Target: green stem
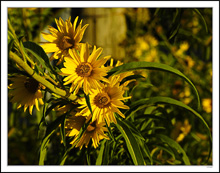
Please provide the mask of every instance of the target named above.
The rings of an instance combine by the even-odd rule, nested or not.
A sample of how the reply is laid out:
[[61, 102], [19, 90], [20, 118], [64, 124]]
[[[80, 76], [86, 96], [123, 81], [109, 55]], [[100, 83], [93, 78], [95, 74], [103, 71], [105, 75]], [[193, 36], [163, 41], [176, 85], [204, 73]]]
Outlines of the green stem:
[[15, 44], [22, 55], [23, 58], [26, 64], [26, 58], [32, 65], [36, 65], [34, 63], [27, 55], [23, 50], [22, 47], [24, 45], [20, 44], [20, 43], [18, 39], [17, 38], [15, 31], [12, 26], [9, 19], [8, 20], [8, 27], [12, 34], [14, 39], [15, 39]]
[[77, 99], [77, 96], [72, 94], [68, 94], [70, 93], [66, 91], [59, 88], [52, 84], [36, 73], [35, 72], [32, 68], [25, 63], [18, 55], [12, 52], [10, 52], [10, 54], [9, 54], [11, 59], [13, 60], [21, 67], [30, 75], [36, 80], [53, 92], [58, 95], [66, 97], [73, 101]]

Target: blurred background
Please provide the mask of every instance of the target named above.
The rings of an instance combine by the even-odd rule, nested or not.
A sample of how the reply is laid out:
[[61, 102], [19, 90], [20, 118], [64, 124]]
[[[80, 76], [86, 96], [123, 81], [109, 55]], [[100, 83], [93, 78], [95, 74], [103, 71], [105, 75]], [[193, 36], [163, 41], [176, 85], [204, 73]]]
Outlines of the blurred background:
[[[153, 8], [67, 8], [63, 9], [55, 8], [8, 8], [8, 17], [18, 36], [25, 36], [23, 41], [45, 42], [39, 32], [48, 32], [47, 26], [50, 25], [56, 28], [54, 19], [61, 17], [64, 21], [71, 16], [72, 23], [77, 15], [79, 20], [83, 19], [83, 25], [90, 24], [85, 33], [82, 42], [87, 42], [92, 45], [103, 48], [102, 56], [111, 55], [114, 60], [119, 60], [124, 63], [135, 61], [157, 62], [169, 65], [177, 69], [187, 76], [194, 84], [198, 90], [201, 100], [202, 110], [197, 110], [196, 98], [190, 86], [178, 77], [164, 72], [152, 71], [137, 72], [146, 78], [138, 81], [138, 87], [131, 86], [132, 101], [153, 96], [165, 96], [177, 99], [196, 110], [202, 115], [212, 131], [212, 8], [203, 9], [183, 8], [163, 8], [159, 9]], [[9, 102], [8, 129], [8, 165], [33, 165], [38, 164], [39, 147], [41, 142], [42, 136], [38, 130], [38, 125], [41, 119], [41, 112], [37, 112], [32, 115], [23, 112], [23, 109], [16, 109], [16, 105]], [[208, 141], [208, 137], [204, 130], [203, 125], [198, 119], [179, 109], [167, 106], [166, 111], [172, 118], [172, 123], [166, 127], [167, 135], [177, 141], [183, 148], [189, 157], [192, 164], [199, 165], [204, 161], [208, 154], [207, 149], [209, 146]], [[52, 142], [48, 151], [47, 164], [56, 164], [54, 157], [59, 157], [55, 148], [60, 145], [59, 136], [57, 141]], [[169, 164], [165, 160], [161, 160], [158, 153], [158, 159], [163, 164]], [[210, 159], [208, 164], [212, 164], [212, 159]], [[84, 164], [72, 161], [75, 164]], [[163, 124], [163, 122], [158, 122], [158, 125]]]

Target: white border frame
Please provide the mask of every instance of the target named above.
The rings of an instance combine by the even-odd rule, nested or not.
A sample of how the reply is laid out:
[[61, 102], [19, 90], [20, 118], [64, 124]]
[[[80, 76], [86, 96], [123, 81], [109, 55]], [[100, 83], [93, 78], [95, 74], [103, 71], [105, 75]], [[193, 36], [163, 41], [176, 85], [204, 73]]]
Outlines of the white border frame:
[[[55, 1], [55, 3], [52, 1], [1, 1], [1, 39], [2, 37], [1, 44], [1, 93], [1, 170], [5, 172], [29, 172], [33, 171], [42, 172], [71, 172], [75, 171], [80, 172], [86, 171], [91, 172], [104, 172], [106, 171], [121, 172], [125, 171], [130, 172], [156, 172], [160, 171], [165, 172], [176, 172], [180, 171], [193, 172], [214, 172], [219, 171], [219, 110], [219, 1], [150, 1]], [[8, 159], [7, 146], [7, 101], [8, 96], [7, 89], [7, 36], [7, 7], [53, 7], [58, 8], [85, 7], [89, 8], [96, 7], [119, 7], [123, 8], [128, 7], [148, 7], [146, 8], [155, 7], [178, 7], [182, 8], [187, 7], [196, 7], [213, 8], [213, 52], [212, 50], [213, 58], [213, 113], [212, 117], [214, 133], [213, 142], [213, 166], [8, 166], [7, 163]]]

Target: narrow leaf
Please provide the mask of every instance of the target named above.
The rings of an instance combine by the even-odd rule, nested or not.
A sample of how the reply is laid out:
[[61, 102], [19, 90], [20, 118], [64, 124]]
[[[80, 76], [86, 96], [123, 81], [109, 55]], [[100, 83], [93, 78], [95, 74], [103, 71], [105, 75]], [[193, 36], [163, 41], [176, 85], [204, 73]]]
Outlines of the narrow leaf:
[[11, 50], [14, 44], [14, 39], [11, 39], [8, 44], [8, 56], [9, 58], [9, 53]]
[[55, 130], [61, 123], [62, 122], [64, 117], [65, 117], [67, 113], [64, 114], [60, 116], [54, 121], [50, 124], [49, 125], [47, 128], [46, 132], [46, 136], [51, 133], [51, 131]]
[[132, 76], [128, 76], [123, 79], [120, 83], [120, 85], [121, 85], [127, 81], [140, 78], [146, 78], [144, 76], [140, 75], [130, 75]]
[[149, 159], [152, 166], [153, 164], [153, 160], [150, 154], [150, 152], [147, 146], [144, 142], [144, 141], [139, 140], [138, 143], [139, 141], [140, 146], [143, 151], [143, 152]]
[[203, 22], [207, 33], [208, 33], [208, 29], [207, 24], [204, 17], [203, 16], [200, 11], [196, 8], [194, 8], [193, 11], [197, 13], [201, 18]]
[[182, 10], [183, 9], [178, 9], [177, 7], [176, 12], [176, 14], [173, 19], [172, 29], [171, 27], [168, 37], [169, 41], [170, 40], [178, 33], [180, 26], [181, 21], [179, 20], [181, 20]]
[[146, 164], [144, 160], [143, 156], [141, 152], [138, 144], [134, 136], [131, 131], [123, 122], [118, 119], [117, 118], [117, 123], [116, 125], [119, 130], [122, 134], [126, 142], [126, 144], [128, 148], [130, 154], [132, 158], [134, 164], [137, 165], [146, 165]]
[[201, 121], [204, 125], [206, 129], [209, 136], [210, 147], [209, 154], [208, 160], [211, 155], [212, 147], [212, 136], [208, 125], [201, 115], [198, 113], [193, 109], [181, 102], [177, 100], [167, 97], [151, 97], [153, 98], [142, 99], [131, 104], [130, 107], [133, 111], [134, 107], [139, 108], [140, 105], [148, 104], [146, 105], [155, 104], [169, 104], [178, 106], [187, 110], [200, 119]]
[[143, 69], [154, 70], [159, 70], [168, 72], [176, 75], [182, 78], [187, 82], [193, 87], [194, 91], [196, 94], [198, 102], [198, 108], [200, 108], [200, 98], [197, 90], [193, 83], [182, 73], [179, 70], [175, 69], [172, 67], [165, 64], [158, 63], [154, 62], [129, 62], [131, 63], [127, 63], [120, 66], [115, 67], [109, 71], [109, 75], [118, 74], [119, 74], [123, 72], [137, 70]]
[[190, 165], [190, 162], [188, 157], [185, 152], [182, 148], [177, 142], [170, 138], [164, 135], [160, 134], [157, 134], [159, 135], [155, 135], [162, 140], [164, 142], [165, 142], [170, 146], [176, 149], [179, 154], [182, 154], [182, 158], [184, 162], [186, 165]]
[[103, 156], [104, 150], [106, 139], [104, 139], [101, 144], [100, 150], [96, 161], [96, 165], [102, 165]]
[[90, 100], [89, 95], [84, 94], [84, 95], [86, 102], [91, 114], [93, 115], [92, 108], [90, 102]]
[[33, 42], [27, 41], [29, 42], [24, 42], [23, 45], [27, 51], [29, 51], [38, 61], [45, 69], [47, 69], [48, 72], [53, 79], [54, 79], [53, 75], [50, 74], [53, 73], [55, 74], [55, 71], [49, 61], [49, 59], [45, 52], [44, 51], [42, 47], [37, 44]]
[[44, 165], [44, 161], [46, 156], [47, 150], [47, 148], [46, 148], [49, 142], [51, 136], [54, 132], [56, 130], [52, 130], [49, 134], [45, 136], [41, 144], [40, 153], [39, 165]]
[[62, 118], [61, 123], [60, 129], [62, 140], [65, 147], [66, 145], [66, 139], [65, 130], [66, 116], [63, 116], [63, 120]]

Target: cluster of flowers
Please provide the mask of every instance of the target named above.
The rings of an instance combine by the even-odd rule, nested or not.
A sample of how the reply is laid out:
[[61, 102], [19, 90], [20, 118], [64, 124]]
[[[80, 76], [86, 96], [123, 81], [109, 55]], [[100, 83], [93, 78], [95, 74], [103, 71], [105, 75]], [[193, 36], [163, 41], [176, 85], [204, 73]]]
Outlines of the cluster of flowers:
[[[41, 46], [47, 54], [52, 53], [50, 60], [58, 59], [57, 65], [63, 63], [60, 75], [64, 76], [63, 80], [65, 85], [70, 85], [69, 92], [78, 95], [80, 88], [87, 95], [89, 95], [92, 112], [91, 114], [84, 97], [80, 97], [76, 102], [80, 105], [77, 109], [73, 110], [66, 121], [66, 128], [67, 136], [75, 136], [70, 144], [75, 144], [81, 127], [90, 120], [92, 120], [86, 131], [78, 142], [76, 146], [82, 148], [83, 145], [88, 146], [90, 139], [92, 139], [92, 143], [95, 149], [98, 145], [100, 140], [104, 138], [109, 139], [105, 134], [107, 130], [106, 125], [110, 126], [110, 123], [117, 123], [114, 113], [118, 113], [121, 117], [125, 117], [119, 109], [128, 109], [130, 108], [121, 101], [131, 98], [123, 96], [128, 84], [133, 80], [131, 80], [121, 84], [121, 82], [124, 78], [133, 74], [133, 72], [126, 72], [106, 78], [108, 71], [113, 68], [113, 60], [108, 56], [101, 58], [99, 57], [103, 50], [101, 47], [97, 49], [95, 45], [91, 53], [90, 54], [89, 43], [80, 43], [83, 37], [85, 29], [87, 28], [88, 24], [82, 27], [82, 20], [77, 27], [78, 16], [72, 25], [70, 18], [64, 22], [61, 18], [55, 20], [58, 30], [50, 26], [48, 29], [51, 34], [47, 33], [42, 33], [44, 39], [48, 41]], [[31, 115], [34, 104], [39, 111], [38, 101], [43, 104], [42, 96], [43, 97], [41, 90], [43, 86], [33, 78], [24, 76], [17, 76], [10, 79], [14, 82], [8, 86], [9, 88], [14, 90], [11, 92], [12, 98], [11, 100], [13, 103], [18, 102], [18, 108], [24, 106], [24, 110], [25, 112], [28, 106]], [[66, 113], [75, 103], [71, 103], [55, 109], [59, 113]], [[111, 65], [107, 66], [106, 63], [109, 59]], [[122, 63], [118, 61], [115, 66], [121, 65]]]

